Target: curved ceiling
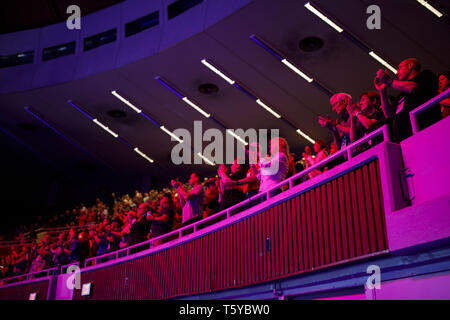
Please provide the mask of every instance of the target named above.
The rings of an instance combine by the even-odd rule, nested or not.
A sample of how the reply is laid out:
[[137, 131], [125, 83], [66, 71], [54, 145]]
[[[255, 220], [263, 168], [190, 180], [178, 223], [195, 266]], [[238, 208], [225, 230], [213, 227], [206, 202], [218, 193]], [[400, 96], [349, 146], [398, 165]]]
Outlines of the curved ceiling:
[[25, 5], [23, 1], [6, 1], [2, 3], [2, 9], [0, 15], [0, 34], [8, 33], [43, 27], [65, 21], [69, 15], [65, 12], [70, 5], [77, 5], [82, 8], [81, 15], [83, 16], [116, 4], [123, 2], [123, 0], [42, 0], [27, 1]]
[[[66, 83], [23, 92], [0, 95], [2, 113], [0, 126], [24, 143], [11, 142], [11, 136], [0, 132], [0, 141], [16, 152], [30, 158], [38, 154], [65, 170], [81, 163], [113, 170], [123, 175], [150, 175], [164, 179], [186, 174], [194, 169], [211, 174], [217, 169], [207, 165], [198, 166], [190, 165], [175, 166], [170, 159], [171, 148], [176, 144], [163, 131], [129, 108], [111, 94], [111, 90], [118, 90], [140, 107], [151, 117], [171, 130], [184, 127], [193, 133], [193, 120], [203, 120], [203, 129], [219, 128], [214, 122], [200, 115], [153, 78], [161, 76], [199, 104], [228, 128], [280, 129], [280, 136], [287, 138], [293, 152], [300, 154], [308, 142], [296, 133], [294, 129], [265, 111], [251, 99], [201, 64], [201, 59], [206, 58], [221, 67], [226, 73], [279, 112], [297, 127], [314, 139], [332, 140], [329, 133], [318, 125], [316, 117], [330, 113], [329, 96], [294, 73], [250, 39], [250, 35], [256, 34], [269, 43], [281, 53], [333, 92], [345, 91], [357, 98], [362, 91], [373, 90], [372, 79], [380, 64], [346, 36], [337, 32], [305, 8], [302, 0], [256, 0], [203, 32], [155, 55], [116, 69]], [[450, 69], [450, 51], [448, 15], [450, 7], [446, 1], [433, 1], [443, 9], [446, 16], [442, 19], [436, 17], [414, 0], [348, 0], [334, 1], [319, 0], [313, 1], [345, 28], [386, 59], [395, 67], [403, 58], [418, 57], [425, 68], [438, 72]], [[109, 127], [142, 150], [156, 162], [151, 164], [92, 123], [89, 119], [67, 104], [70, 98], [91, 114], [103, 120]], [[382, 30], [370, 30], [366, 28], [367, 6], [377, 4], [381, 7]], [[23, 108], [30, 104], [50, 123], [84, 151], [76, 147], [34, 118]], [[299, 48], [300, 41], [311, 36], [323, 39], [323, 46], [315, 51], [304, 51]], [[199, 84], [214, 83], [218, 88], [217, 92], [205, 94], [198, 90]], [[107, 115], [110, 110], [121, 110], [128, 115], [123, 118], [112, 118]], [[23, 123], [33, 123], [37, 130], [24, 129]], [[30, 146], [37, 152], [31, 157]]]

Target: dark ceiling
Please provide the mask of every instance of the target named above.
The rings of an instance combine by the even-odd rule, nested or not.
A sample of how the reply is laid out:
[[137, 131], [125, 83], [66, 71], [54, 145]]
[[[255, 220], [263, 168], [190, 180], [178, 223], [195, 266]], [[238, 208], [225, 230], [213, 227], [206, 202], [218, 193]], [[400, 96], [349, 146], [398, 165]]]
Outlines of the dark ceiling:
[[2, 9], [0, 13], [0, 34], [8, 33], [42, 27], [65, 21], [68, 16], [66, 9], [71, 5], [78, 5], [81, 9], [81, 16], [83, 16], [122, 2], [125, 0], [36, 0], [30, 1], [16, 0], [14, 1], [2, 1]]
[[[124, 176], [136, 176], [149, 175], [162, 181], [197, 169], [211, 175], [217, 170], [207, 165], [197, 166], [192, 165], [176, 166], [171, 162], [170, 153], [175, 143], [166, 134], [111, 95], [111, 90], [120, 90], [150, 116], [170, 129], [183, 128], [193, 131], [193, 120], [203, 120], [203, 128], [218, 128], [215, 123], [199, 115], [153, 78], [162, 76], [200, 104], [217, 119], [230, 128], [276, 128], [288, 140], [292, 151], [300, 154], [308, 143], [290, 127], [263, 110], [254, 101], [203, 66], [199, 61], [205, 57], [221, 66], [229, 74], [313, 138], [331, 141], [329, 133], [318, 125], [317, 116], [331, 113], [327, 95], [289, 70], [248, 37], [256, 33], [333, 92], [345, 91], [357, 98], [362, 91], [373, 90], [372, 79], [380, 65], [357, 45], [306, 10], [301, 0], [256, 0], [208, 29], [155, 55], [110, 71], [103, 72], [78, 80], [28, 91], [0, 95], [1, 109], [0, 126], [10, 133], [0, 132], [0, 141], [5, 150], [40, 170], [56, 171], [78, 175], [82, 172], [102, 172], [107, 175], [111, 172]], [[433, 1], [447, 16], [440, 20], [414, 0], [316, 0], [317, 4], [333, 16], [340, 24], [386, 58], [394, 67], [405, 58], [418, 57], [425, 68], [438, 72], [450, 69], [450, 50], [448, 17], [449, 1]], [[79, 4], [84, 14], [121, 1], [49, 1], [32, 1], [32, 8], [25, 9], [16, 2], [6, 2], [2, 10], [2, 30], [13, 31], [54, 23], [64, 19], [67, 4]], [[90, 113], [103, 120], [124, 138], [138, 146], [156, 162], [151, 164], [103, 131], [66, 103], [69, 98], [83, 107]], [[366, 7], [375, 3], [381, 7], [382, 30], [368, 30], [366, 26]], [[82, 149], [78, 148], [32, 117], [24, 110], [24, 106], [31, 106]], [[307, 37], [318, 37], [324, 44], [315, 51], [300, 50], [299, 43]], [[199, 91], [199, 86], [206, 83], [216, 85], [219, 91], [206, 94]], [[125, 117], [112, 117], [108, 114], [112, 109], [125, 112]]]

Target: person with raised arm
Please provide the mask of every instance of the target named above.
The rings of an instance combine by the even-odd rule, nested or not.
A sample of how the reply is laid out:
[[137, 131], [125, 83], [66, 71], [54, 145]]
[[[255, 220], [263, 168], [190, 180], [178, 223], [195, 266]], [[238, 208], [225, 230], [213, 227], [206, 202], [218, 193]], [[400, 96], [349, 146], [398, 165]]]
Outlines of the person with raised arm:
[[[410, 58], [401, 62], [398, 67], [396, 74], [398, 80], [394, 80], [389, 74], [386, 69], [379, 69], [374, 80], [374, 84], [381, 97], [381, 106], [385, 117], [390, 125], [391, 139], [395, 142], [399, 142], [407, 138], [412, 135], [412, 129], [409, 114], [411, 111], [432, 98], [437, 95], [438, 87], [438, 81], [436, 75], [432, 72], [428, 70], [421, 71], [421, 65], [420, 61], [414, 58]], [[419, 127], [423, 128], [441, 119], [439, 107], [431, 107], [431, 108], [419, 115]], [[399, 94], [392, 103], [388, 100], [387, 88], [391, 88], [399, 92]]]
[[188, 192], [181, 183], [180, 181], [176, 180], [171, 181], [172, 186], [177, 190], [179, 197], [180, 204], [182, 208], [182, 225], [185, 226], [193, 223], [202, 219], [203, 213], [203, 205], [204, 197], [205, 193], [201, 181], [201, 176], [198, 172], [193, 172], [190, 176], [189, 183], [192, 186], [192, 190]]

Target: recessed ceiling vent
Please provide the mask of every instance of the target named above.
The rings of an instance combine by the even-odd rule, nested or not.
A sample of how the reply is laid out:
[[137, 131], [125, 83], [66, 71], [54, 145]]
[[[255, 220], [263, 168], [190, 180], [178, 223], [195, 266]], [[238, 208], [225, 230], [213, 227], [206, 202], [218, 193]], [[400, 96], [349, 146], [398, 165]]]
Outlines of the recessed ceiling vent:
[[207, 83], [199, 85], [198, 89], [201, 93], [206, 94], [212, 94], [218, 92], [219, 90], [218, 86], [214, 84], [210, 83]]
[[127, 114], [124, 111], [115, 109], [107, 112], [108, 116], [109, 116], [116, 119], [126, 118]]
[[312, 52], [320, 50], [323, 46], [324, 45], [324, 41], [321, 39], [317, 37], [311, 36], [313, 37], [309, 37], [302, 39], [299, 43], [299, 48], [303, 51], [308, 52]]

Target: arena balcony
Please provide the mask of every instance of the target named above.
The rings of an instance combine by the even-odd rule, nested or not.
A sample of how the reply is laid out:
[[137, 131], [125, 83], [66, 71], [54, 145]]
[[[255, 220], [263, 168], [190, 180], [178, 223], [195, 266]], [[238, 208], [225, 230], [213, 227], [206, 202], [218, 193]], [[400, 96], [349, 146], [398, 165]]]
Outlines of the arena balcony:
[[[415, 134], [399, 144], [390, 142], [387, 127], [382, 127], [312, 167], [284, 181], [274, 188], [288, 186], [285, 191], [271, 198], [270, 192], [261, 193], [237, 205], [198, 222], [162, 236], [106, 255], [88, 259], [85, 266], [79, 270], [81, 285], [90, 283], [93, 289], [89, 299], [393, 299], [448, 298], [450, 255], [449, 245], [450, 227], [448, 149], [442, 147], [450, 137], [450, 117], [418, 132], [414, 124], [417, 115], [450, 95], [448, 90], [410, 113]], [[30, 274], [19, 277], [20, 282], [14, 283], [14, 279], [4, 279], [0, 292], [2, 299], [9, 298], [27, 299], [29, 294], [38, 292], [39, 299], [86, 299], [79, 289], [68, 289], [66, 283], [73, 274], [65, 272], [71, 266], [65, 266], [60, 274], [54, 269], [42, 271], [40, 277]], [[310, 180], [297, 184], [299, 179], [315, 168], [326, 165], [340, 157], [347, 157], [346, 161]], [[381, 289], [370, 287], [368, 280], [375, 265], [381, 273]], [[377, 136], [382, 136], [384, 141], [355, 156], [356, 150]], [[154, 247], [153, 242], [162, 239], [167, 241]], [[426, 154], [419, 152], [426, 147], [431, 151]]]

